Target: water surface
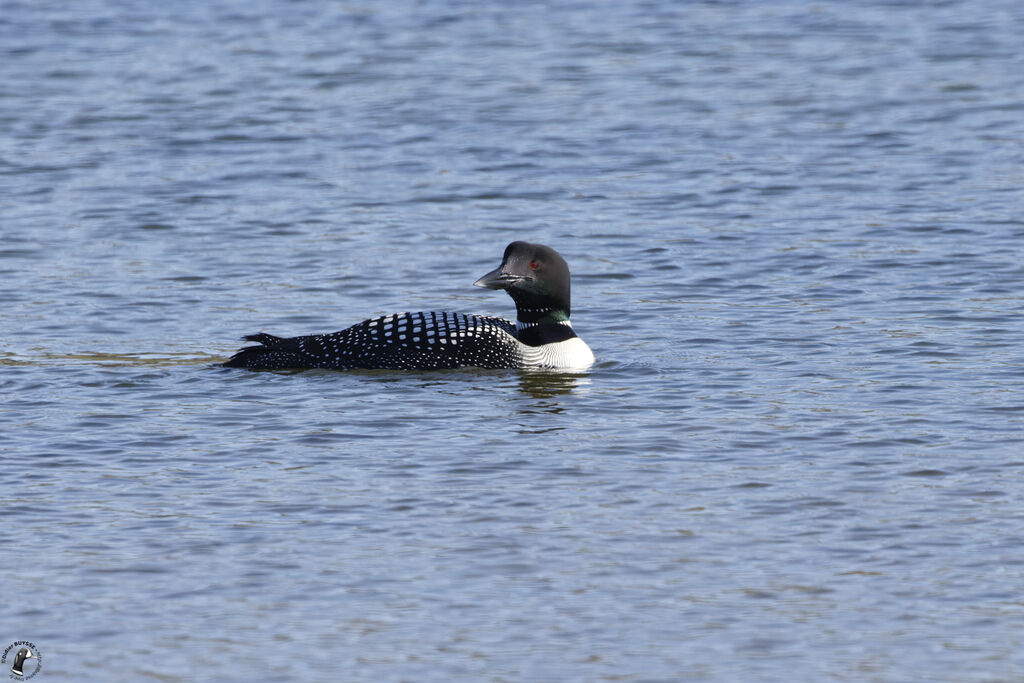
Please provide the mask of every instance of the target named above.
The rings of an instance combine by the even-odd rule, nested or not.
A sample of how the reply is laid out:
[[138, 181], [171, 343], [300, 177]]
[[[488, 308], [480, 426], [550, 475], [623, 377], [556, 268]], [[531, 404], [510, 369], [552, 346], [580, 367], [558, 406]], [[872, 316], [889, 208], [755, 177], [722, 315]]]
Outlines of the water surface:
[[[38, 680], [246, 680], [1011, 681], [1024, 669], [1022, 249], [1024, 184], [1024, 14], [1018, 2], [589, 2], [480, 6], [470, 3], [154, 3], [100, 0], [68, 6], [0, 1], [0, 276], [5, 284], [0, 342], [1, 646], [30, 639], [44, 654]], [[599, 358], [585, 376], [494, 371], [249, 373], [218, 368], [247, 332], [294, 334], [335, 330], [379, 313], [434, 309], [511, 316], [509, 298], [471, 286], [516, 238], [555, 246], [574, 269], [573, 324]]]

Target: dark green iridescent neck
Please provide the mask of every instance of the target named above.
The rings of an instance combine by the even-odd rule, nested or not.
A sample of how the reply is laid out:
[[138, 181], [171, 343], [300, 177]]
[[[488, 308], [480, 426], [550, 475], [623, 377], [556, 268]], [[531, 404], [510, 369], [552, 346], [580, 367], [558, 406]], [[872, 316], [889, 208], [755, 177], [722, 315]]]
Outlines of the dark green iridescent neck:
[[510, 290], [510, 294], [516, 304], [517, 312], [517, 321], [521, 323], [559, 323], [569, 320], [569, 310], [554, 303], [551, 297]]

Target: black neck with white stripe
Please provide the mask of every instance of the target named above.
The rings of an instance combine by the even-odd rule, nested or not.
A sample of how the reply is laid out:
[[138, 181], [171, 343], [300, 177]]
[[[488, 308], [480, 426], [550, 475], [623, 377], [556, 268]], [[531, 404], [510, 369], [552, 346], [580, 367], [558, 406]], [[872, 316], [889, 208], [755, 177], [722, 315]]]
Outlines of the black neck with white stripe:
[[561, 342], [577, 336], [569, 321], [555, 323], [528, 323], [518, 322], [516, 326], [516, 337], [523, 343], [530, 346], [540, 346], [545, 344]]

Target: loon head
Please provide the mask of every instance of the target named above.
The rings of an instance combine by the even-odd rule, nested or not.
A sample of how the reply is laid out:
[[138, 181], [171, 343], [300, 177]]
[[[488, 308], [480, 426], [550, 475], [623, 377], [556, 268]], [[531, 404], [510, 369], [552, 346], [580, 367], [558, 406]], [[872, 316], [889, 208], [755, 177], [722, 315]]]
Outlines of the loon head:
[[35, 657], [31, 649], [27, 647], [22, 647], [16, 654], [12, 664], [11, 671], [15, 676], [23, 676], [24, 672], [23, 669], [25, 660], [30, 659]]
[[505, 289], [516, 303], [518, 321], [523, 323], [560, 322], [568, 320], [570, 313], [570, 273], [565, 260], [554, 250], [547, 246], [517, 241], [506, 246], [501, 265], [475, 282], [476, 286], [492, 289]]

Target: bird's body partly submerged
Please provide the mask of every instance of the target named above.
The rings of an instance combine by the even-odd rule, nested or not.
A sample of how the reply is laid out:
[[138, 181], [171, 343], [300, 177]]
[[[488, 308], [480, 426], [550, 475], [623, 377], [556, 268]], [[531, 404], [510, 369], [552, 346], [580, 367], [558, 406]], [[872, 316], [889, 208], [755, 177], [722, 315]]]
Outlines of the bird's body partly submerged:
[[259, 345], [243, 348], [223, 365], [258, 370], [322, 368], [339, 370], [358, 369], [388, 369], [425, 370], [467, 367], [490, 368], [587, 369], [595, 360], [590, 348], [574, 333], [570, 320], [570, 284], [568, 266], [557, 252], [543, 245], [515, 242], [507, 246], [500, 266], [477, 281], [476, 286], [506, 290], [516, 303], [517, 319], [515, 323], [499, 318], [448, 312], [398, 313], [367, 320], [337, 332], [288, 338], [261, 333], [244, 337]]

